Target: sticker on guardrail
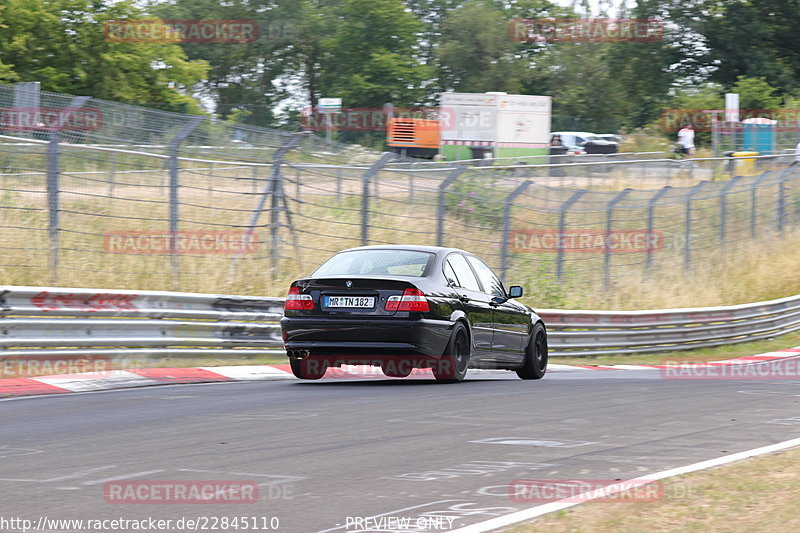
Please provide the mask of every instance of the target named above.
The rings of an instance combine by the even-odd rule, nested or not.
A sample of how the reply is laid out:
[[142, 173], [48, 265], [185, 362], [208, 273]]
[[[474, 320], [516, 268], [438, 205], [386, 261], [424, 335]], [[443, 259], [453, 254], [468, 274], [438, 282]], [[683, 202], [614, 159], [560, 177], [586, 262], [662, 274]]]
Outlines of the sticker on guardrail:
[[68, 293], [41, 291], [30, 298], [31, 304], [44, 311], [69, 310], [88, 312], [94, 312], [102, 310], [136, 310], [135, 302], [139, 295], [135, 294], [96, 293], [90, 294]]

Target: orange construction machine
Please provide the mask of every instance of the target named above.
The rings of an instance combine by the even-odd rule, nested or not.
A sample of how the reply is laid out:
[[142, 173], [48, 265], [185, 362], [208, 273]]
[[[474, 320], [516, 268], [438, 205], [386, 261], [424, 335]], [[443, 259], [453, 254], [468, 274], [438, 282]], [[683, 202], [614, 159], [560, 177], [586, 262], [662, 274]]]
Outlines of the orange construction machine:
[[439, 121], [426, 119], [412, 118], [392, 118], [388, 120], [387, 131], [387, 145], [393, 150], [401, 154], [411, 157], [432, 158], [439, 152], [440, 144], [440, 126]]

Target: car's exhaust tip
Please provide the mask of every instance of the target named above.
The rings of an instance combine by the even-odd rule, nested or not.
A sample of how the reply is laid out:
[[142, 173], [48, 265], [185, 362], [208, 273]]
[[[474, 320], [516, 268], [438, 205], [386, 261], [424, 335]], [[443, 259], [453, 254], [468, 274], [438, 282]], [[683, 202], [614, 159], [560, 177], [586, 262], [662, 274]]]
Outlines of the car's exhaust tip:
[[299, 359], [307, 357], [310, 355], [310, 351], [306, 349], [307, 350], [287, 350], [287, 356], [291, 358], [297, 358]]

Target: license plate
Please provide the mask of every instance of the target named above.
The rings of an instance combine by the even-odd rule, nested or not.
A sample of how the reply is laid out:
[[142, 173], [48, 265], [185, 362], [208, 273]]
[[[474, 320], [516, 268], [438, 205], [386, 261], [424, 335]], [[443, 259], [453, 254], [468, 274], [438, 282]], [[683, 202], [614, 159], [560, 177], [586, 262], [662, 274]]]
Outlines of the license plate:
[[374, 297], [344, 296], [324, 296], [324, 306], [332, 308], [370, 308], [374, 307]]

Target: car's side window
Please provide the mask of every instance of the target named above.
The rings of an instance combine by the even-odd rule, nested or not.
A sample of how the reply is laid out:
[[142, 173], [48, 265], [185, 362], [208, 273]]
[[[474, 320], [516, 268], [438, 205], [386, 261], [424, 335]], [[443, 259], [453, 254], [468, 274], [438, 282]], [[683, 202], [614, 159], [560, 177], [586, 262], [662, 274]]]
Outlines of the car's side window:
[[457, 278], [459, 287], [474, 291], [481, 292], [480, 286], [472, 271], [463, 256], [459, 254], [452, 254], [448, 256], [447, 261], [451, 266]]
[[470, 263], [474, 268], [484, 288], [485, 292], [493, 296], [506, 297], [505, 291], [499, 279], [486, 264], [476, 257], [471, 256], [467, 257]]
[[449, 262], [450, 261], [445, 261], [443, 271], [449, 285], [453, 287], [460, 287], [459, 281], [452, 267]]

